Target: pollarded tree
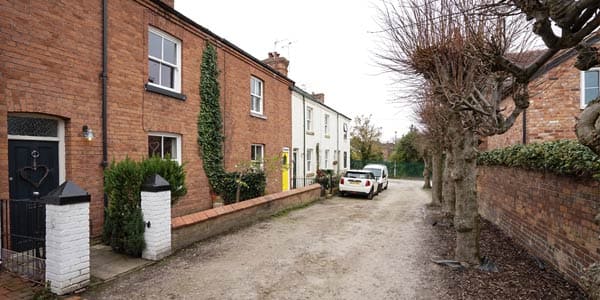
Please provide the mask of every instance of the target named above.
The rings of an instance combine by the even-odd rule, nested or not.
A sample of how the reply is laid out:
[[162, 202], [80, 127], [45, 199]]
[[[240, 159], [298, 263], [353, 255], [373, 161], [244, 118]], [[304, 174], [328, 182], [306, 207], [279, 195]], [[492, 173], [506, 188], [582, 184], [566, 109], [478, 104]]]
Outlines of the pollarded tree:
[[[600, 52], [588, 42], [588, 37], [595, 33], [600, 26], [600, 0], [549, 0], [545, 1], [533, 0], [497, 0], [491, 5], [483, 5], [482, 8], [487, 9], [501, 18], [514, 14], [523, 14], [533, 22], [533, 32], [541, 38], [548, 49], [540, 58], [544, 55], [552, 55], [563, 49], [576, 48], [578, 55], [575, 67], [581, 70], [587, 70], [600, 64]], [[595, 153], [600, 154], [600, 97], [587, 105], [579, 117], [576, 127], [576, 133], [580, 142], [592, 149]], [[525, 85], [529, 82], [537, 66], [533, 65], [526, 69], [522, 68], [506, 59], [498, 57], [498, 65], [511, 73]], [[561, 29], [553, 31], [553, 26]]]
[[[444, 170], [444, 162], [450, 161], [447, 156], [450, 156], [449, 149], [450, 142], [447, 138], [447, 118], [449, 111], [440, 100], [435, 102], [426, 84], [422, 89], [415, 107], [415, 111], [423, 128], [420, 136], [419, 143], [426, 149], [430, 156], [432, 187], [432, 205], [437, 206], [443, 205], [445, 211], [449, 216], [453, 216], [454, 212], [454, 194], [448, 191], [445, 195], [443, 194], [444, 182], [444, 174], [445, 172], [448, 180], [451, 166], [447, 166]], [[446, 188], [454, 187], [447, 180]], [[447, 151], [446, 158], [444, 160], [444, 151]]]
[[[527, 86], [496, 68], [496, 57], [504, 57], [515, 48], [511, 43], [524, 40], [522, 19], [512, 18], [500, 23], [497, 18], [481, 14], [471, 14], [483, 2], [474, 0], [441, 0], [437, 1], [409, 0], [396, 5], [385, 2], [383, 12], [383, 24], [387, 39], [387, 50], [379, 55], [383, 65], [390, 71], [421, 78], [430, 89], [431, 99], [448, 108], [446, 135], [450, 142], [450, 152], [453, 164], [451, 172], [455, 199], [454, 225], [457, 235], [455, 253], [456, 260], [471, 264], [479, 264], [479, 220], [476, 190], [476, 161], [478, 144], [481, 138], [506, 131], [513, 124], [515, 119], [528, 104]], [[512, 113], [506, 118], [499, 106], [504, 90], [508, 90], [516, 104]]]

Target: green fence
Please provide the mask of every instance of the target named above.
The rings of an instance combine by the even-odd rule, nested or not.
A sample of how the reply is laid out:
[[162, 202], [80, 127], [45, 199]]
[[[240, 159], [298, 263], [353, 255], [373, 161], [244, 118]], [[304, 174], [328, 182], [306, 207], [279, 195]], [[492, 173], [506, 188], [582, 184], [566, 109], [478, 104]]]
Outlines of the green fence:
[[389, 174], [393, 178], [404, 178], [408, 177], [415, 178], [422, 178], [424, 167], [423, 162], [402, 162], [376, 161], [360, 161], [353, 160], [351, 163], [351, 169], [362, 169], [365, 165], [370, 164], [382, 164], [387, 166]]

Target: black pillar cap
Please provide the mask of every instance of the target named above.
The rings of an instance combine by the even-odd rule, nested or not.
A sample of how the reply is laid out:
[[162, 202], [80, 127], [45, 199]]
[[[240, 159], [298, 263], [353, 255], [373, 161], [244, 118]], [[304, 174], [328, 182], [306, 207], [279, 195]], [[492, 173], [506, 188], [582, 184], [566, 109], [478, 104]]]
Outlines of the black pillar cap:
[[170, 189], [170, 184], [164, 178], [157, 174], [155, 174], [146, 178], [146, 179], [142, 186], [142, 191], [150, 192], [154, 192], [169, 191]]
[[66, 181], [40, 199], [46, 203], [46, 204], [61, 205], [89, 202], [91, 197], [88, 192], [84, 190], [80, 187], [74, 183], [70, 181]]

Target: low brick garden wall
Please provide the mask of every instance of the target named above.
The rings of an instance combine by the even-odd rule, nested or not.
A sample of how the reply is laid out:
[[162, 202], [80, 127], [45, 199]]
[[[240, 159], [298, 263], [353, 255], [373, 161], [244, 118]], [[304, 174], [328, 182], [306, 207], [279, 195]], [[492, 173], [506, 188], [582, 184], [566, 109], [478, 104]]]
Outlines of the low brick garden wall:
[[594, 223], [594, 217], [598, 213], [600, 198], [600, 182], [590, 179], [580, 179], [514, 168], [500, 167], [479, 167], [478, 180], [479, 211], [484, 218], [495, 224], [532, 254], [551, 264], [572, 281], [579, 283], [584, 268], [595, 262], [600, 261], [600, 227]]
[[192, 244], [196, 242], [228, 231], [237, 228], [246, 226], [261, 219], [269, 217], [283, 210], [306, 204], [320, 199], [321, 189], [319, 183], [308, 186], [288, 191], [267, 195], [257, 198], [215, 208], [184, 216], [178, 217], [172, 219], [172, 249], [176, 250]]

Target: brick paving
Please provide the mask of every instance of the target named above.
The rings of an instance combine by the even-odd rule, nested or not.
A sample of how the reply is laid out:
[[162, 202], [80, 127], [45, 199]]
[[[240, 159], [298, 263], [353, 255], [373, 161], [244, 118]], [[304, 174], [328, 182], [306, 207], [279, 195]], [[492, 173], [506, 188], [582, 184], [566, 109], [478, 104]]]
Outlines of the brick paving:
[[42, 289], [41, 285], [28, 281], [8, 272], [4, 270], [0, 270], [0, 299], [32, 299], [33, 296], [37, 291]]

